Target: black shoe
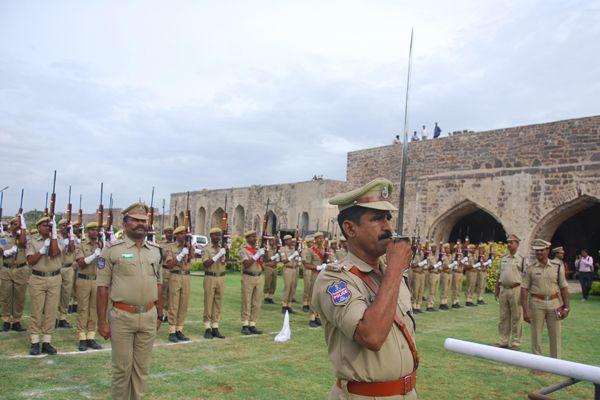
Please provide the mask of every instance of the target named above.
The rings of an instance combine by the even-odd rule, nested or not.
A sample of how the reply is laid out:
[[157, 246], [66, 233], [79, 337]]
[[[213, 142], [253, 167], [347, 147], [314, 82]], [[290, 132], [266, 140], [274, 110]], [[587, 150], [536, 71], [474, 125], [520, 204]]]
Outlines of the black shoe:
[[91, 348], [95, 350], [99, 350], [103, 347], [99, 344], [93, 339], [87, 339], [86, 342], [87, 347]]
[[449, 310], [449, 308], [447, 304], [443, 304], [439, 306], [439, 309], [442, 310]]
[[72, 328], [72, 327], [67, 320], [58, 320], [56, 324], [56, 327], [59, 328], [63, 328], [68, 329]]
[[422, 297], [422, 301], [427, 301], [428, 299], [426, 297]]
[[309, 326], [313, 328], [318, 328], [319, 326], [316, 322], [315, 320], [311, 320], [310, 322], [309, 320]]
[[457, 309], [462, 308], [462, 306], [460, 304], [456, 303], [452, 305], [452, 308]]
[[182, 331], [176, 331], [176, 333], [175, 334], [178, 340], [184, 342], [190, 341], [190, 339], [184, 335]]
[[218, 328], [212, 328], [211, 335], [212, 333], [212, 337], [215, 337], [221, 339], [225, 339], [225, 336], [221, 334]]
[[263, 332], [259, 330], [254, 326], [250, 326], [249, 329], [249, 331], [253, 334], [257, 335], [261, 335]]
[[437, 312], [438, 310], [432, 307], [428, 307], [427, 306], [426, 311], [431, 312]]
[[72, 314], [75, 313], [75, 306], [76, 305], [72, 304], [68, 306], [68, 314]]
[[78, 311], [78, 306], [77, 304], [73, 304], [72, 307], [72, 311], [73, 309], [72, 313], [77, 313]]
[[4, 322], [2, 326], [2, 332], [7, 332], [9, 331], [11, 327], [11, 323], [7, 322]]
[[468, 307], [476, 307], [477, 305], [472, 302], [466, 302], [465, 306], [466, 305]]
[[83, 352], [87, 350], [87, 341], [85, 340], [79, 340], [78, 350]]
[[250, 335], [252, 334], [250, 330], [249, 326], [246, 325], [242, 327], [241, 333], [244, 335]]
[[322, 322], [321, 322], [320, 318], [317, 317], [315, 320], [315, 322], [316, 322], [318, 326], [322, 326]]
[[12, 328], [11, 328], [13, 331], [20, 332], [26, 331], [26, 328], [23, 327], [20, 322], [16, 322], [12, 324]]
[[49, 343], [45, 342], [46, 343], [42, 343], [42, 347], [41, 352], [50, 355], [55, 355], [57, 354], [57, 350]]
[[477, 305], [484, 305], [486, 304], [484, 300], [478, 300], [477, 303]]
[[287, 307], [287, 312], [288, 310], [289, 314], [293, 314], [297, 313], [290, 307]]
[[304, 312], [308, 312], [310, 311], [310, 307], [307, 305], [303, 305], [302, 310]]
[[292, 299], [292, 303], [297, 303], [296, 299]]
[[212, 339], [213, 337], [212, 332], [210, 328], [206, 328], [208, 329], [205, 329], [204, 338], [207, 339]]
[[282, 307], [282, 314], [286, 314], [284, 313], [289, 309], [286, 307]]
[[32, 342], [30, 350], [30, 355], [35, 356], [41, 355], [40, 354], [40, 347], [39, 343], [35, 343], [34, 345]]
[[273, 299], [267, 298], [264, 299], [265, 304], [274, 304], [274, 303]]
[[420, 314], [423, 312], [419, 309], [413, 309], [413, 313], [416, 314]]
[[173, 343], [177, 343], [179, 341], [175, 333], [170, 333], [168, 337], [168, 340]]

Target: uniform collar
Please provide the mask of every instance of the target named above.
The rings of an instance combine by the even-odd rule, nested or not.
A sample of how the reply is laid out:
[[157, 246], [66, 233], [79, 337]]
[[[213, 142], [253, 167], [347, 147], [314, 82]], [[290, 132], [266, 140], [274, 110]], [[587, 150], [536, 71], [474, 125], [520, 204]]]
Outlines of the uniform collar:
[[[126, 247], [130, 248], [138, 245], [132, 240], [126, 235], [124, 235], [124, 239]], [[145, 238], [141, 246], [144, 247], [149, 248], [149, 246]]]
[[[365, 273], [370, 273], [373, 269], [371, 266], [359, 258], [350, 251], [348, 251], [345, 261], [346, 267], [348, 269], [352, 268], [352, 266], [356, 266], [359, 270]], [[379, 264], [380, 270], [383, 272], [385, 269], [385, 265], [380, 257]]]

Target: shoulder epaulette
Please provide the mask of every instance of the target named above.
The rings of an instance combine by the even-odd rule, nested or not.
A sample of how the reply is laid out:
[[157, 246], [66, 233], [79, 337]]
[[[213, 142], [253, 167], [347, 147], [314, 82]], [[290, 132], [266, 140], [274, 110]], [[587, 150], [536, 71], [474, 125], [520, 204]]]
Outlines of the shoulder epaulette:
[[115, 247], [113, 246], [119, 245], [125, 243], [125, 241], [120, 239], [118, 240], [117, 240], [111, 243], [110, 247]]
[[343, 268], [341, 267], [343, 266], [338, 263], [330, 263], [332, 264], [327, 264], [325, 269], [328, 271], [335, 272], [341, 272]]
[[153, 243], [155, 242], [148, 241], [147, 243], [150, 245], [160, 249], [162, 249], [160, 245], [157, 243]]

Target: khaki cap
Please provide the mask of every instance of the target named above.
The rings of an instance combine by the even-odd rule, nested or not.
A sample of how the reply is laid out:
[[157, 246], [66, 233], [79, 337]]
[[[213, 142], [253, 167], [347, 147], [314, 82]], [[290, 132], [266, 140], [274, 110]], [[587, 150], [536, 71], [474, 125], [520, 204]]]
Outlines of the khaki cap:
[[174, 228], [172, 227], [165, 227], [163, 230], [163, 232], [173, 232], [174, 230]]
[[214, 227], [210, 229], [209, 234], [217, 234], [222, 233], [222, 230], [218, 227]]
[[310, 242], [314, 241], [314, 237], [311, 235], [307, 236], [306, 235], [305, 240], [306, 242]]
[[122, 213], [123, 216], [129, 216], [136, 219], [141, 220], [148, 220], [148, 215], [149, 209], [145, 204], [141, 203], [134, 203], [123, 210]]
[[20, 223], [20, 217], [18, 216], [13, 217], [12, 219], [10, 219], [9, 223], [11, 223], [15, 222]]
[[66, 225], [68, 221], [67, 220], [66, 218], [63, 218], [58, 221], [58, 225]]
[[563, 247], [561, 246], [559, 246], [552, 249], [553, 254], [554, 253], [565, 253], [565, 251]]
[[291, 235], [287, 234], [283, 237], [284, 242], [285, 241], [290, 239], [294, 239], [293, 238]]
[[546, 241], [542, 239], [536, 239], [533, 241], [532, 248], [535, 250], [542, 250], [550, 247], [551, 245], [551, 243]]
[[30, 232], [30, 234], [33, 234], [31, 235], [39, 233], [38, 229], [31, 229]]
[[338, 206], [338, 210], [342, 211], [353, 206], [359, 206], [371, 209], [393, 211], [397, 211], [397, 208], [389, 202], [389, 198], [392, 192], [393, 188], [392, 182], [384, 178], [377, 178], [363, 186], [354, 190], [336, 195], [329, 200], [329, 204]]
[[91, 229], [98, 228], [98, 226], [97, 222], [90, 222], [84, 226], [86, 230]]
[[324, 235], [323, 232], [319, 232], [321, 231], [314, 233], [313, 236], [316, 240], [317, 237], [320, 237]]
[[176, 234], [181, 233], [186, 231], [186, 227], [184, 226], [177, 226], [179, 227], [175, 228], [173, 233]]
[[244, 233], [244, 237], [247, 237], [252, 235], [256, 235], [258, 233], [254, 230], [249, 230]]
[[36, 226], [37, 226], [44, 222], [50, 222], [50, 218], [45, 216], [43, 217], [42, 217], [36, 222]]
[[509, 234], [507, 238], [507, 241], [513, 241], [520, 242], [520, 238], [517, 235], [513, 234]]

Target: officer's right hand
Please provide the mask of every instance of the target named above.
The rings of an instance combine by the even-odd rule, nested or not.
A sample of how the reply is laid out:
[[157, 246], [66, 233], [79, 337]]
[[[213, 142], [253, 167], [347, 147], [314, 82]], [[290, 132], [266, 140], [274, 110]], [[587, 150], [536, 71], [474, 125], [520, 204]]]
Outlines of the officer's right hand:
[[109, 324], [105, 322], [103, 323], [99, 322], [98, 327], [98, 331], [101, 336], [105, 339], [107, 340], [110, 339], [111, 335], [111, 330]]
[[531, 323], [531, 319], [529, 313], [530, 312], [524, 312], [523, 314], [523, 318], [525, 322], [530, 323]]
[[405, 270], [409, 265], [412, 258], [412, 251], [411, 246], [409, 242], [405, 240], [396, 241], [390, 240], [387, 247], [386, 252], [386, 256], [387, 264], [389, 269], [400, 269], [401, 272]]

